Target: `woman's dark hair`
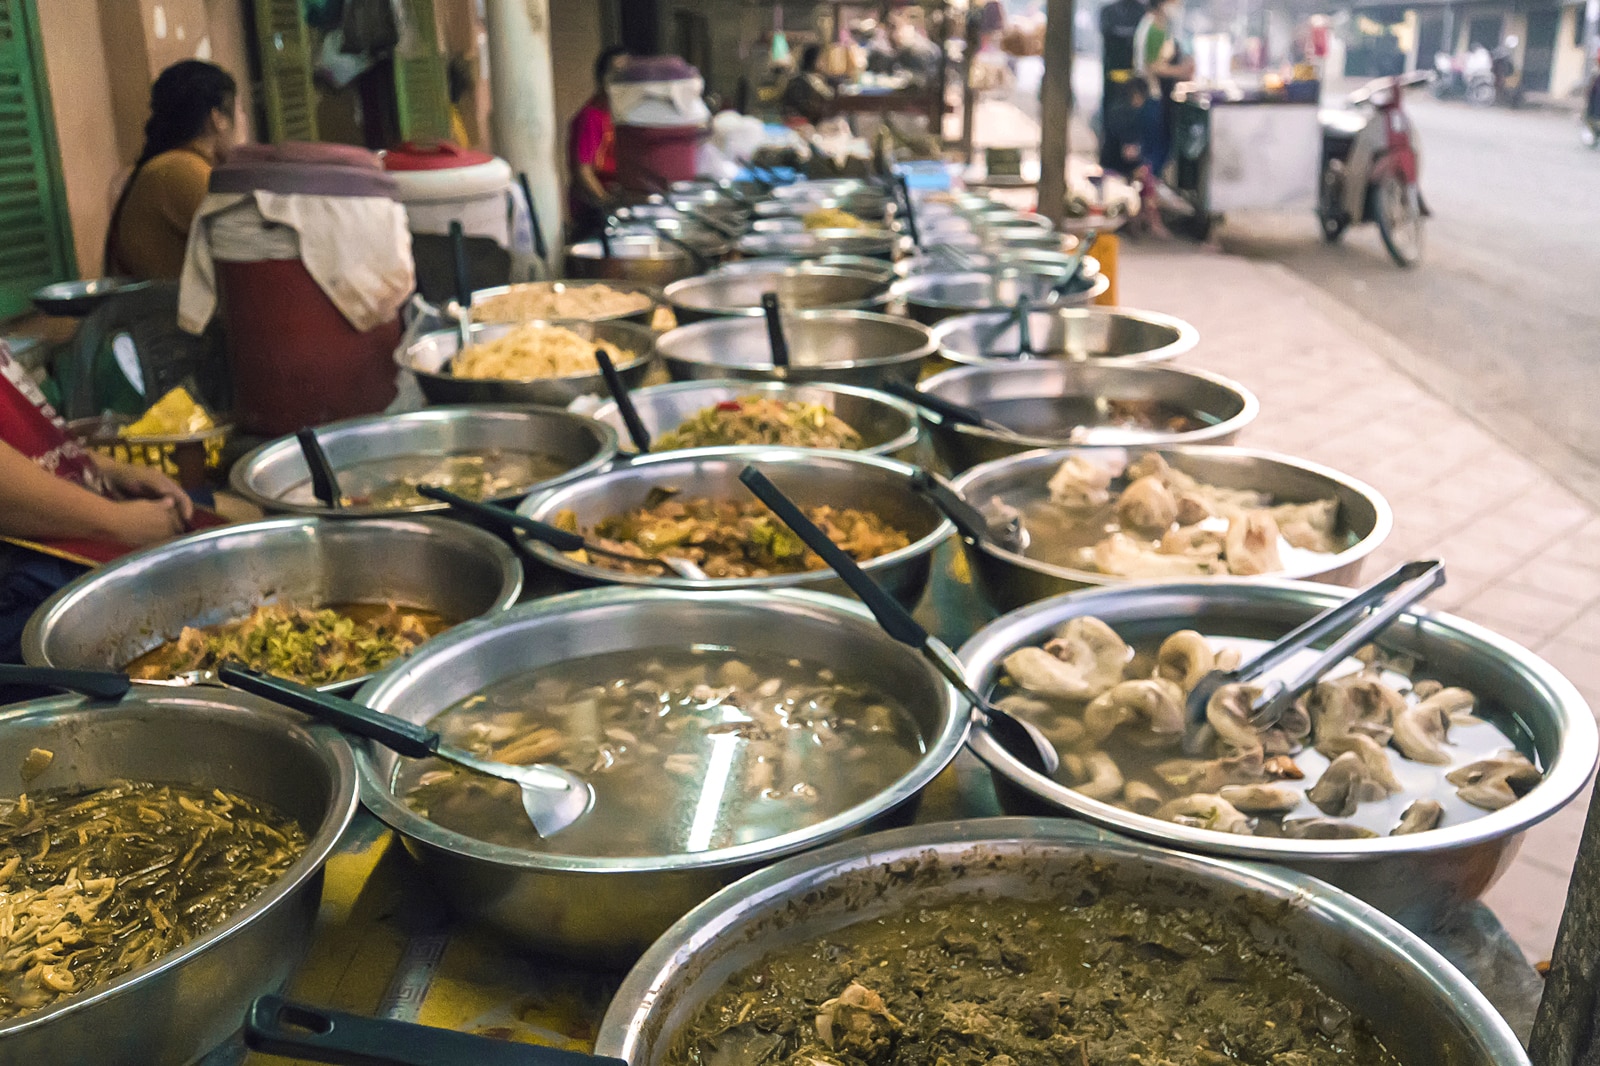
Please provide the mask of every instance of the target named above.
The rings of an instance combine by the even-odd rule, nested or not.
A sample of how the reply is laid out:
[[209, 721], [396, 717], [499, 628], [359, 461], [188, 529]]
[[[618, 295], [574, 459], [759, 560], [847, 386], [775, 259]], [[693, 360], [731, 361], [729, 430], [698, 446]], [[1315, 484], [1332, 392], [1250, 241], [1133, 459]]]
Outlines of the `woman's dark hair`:
[[216, 110], [232, 113], [237, 91], [235, 79], [219, 66], [199, 60], [183, 60], [163, 70], [151, 87], [150, 115], [145, 127], [145, 141], [137, 164], [142, 165], [164, 152], [180, 147], [204, 133], [210, 114]]
[[815, 71], [822, 52], [821, 44], [811, 43], [804, 46], [802, 50], [798, 69], [803, 73], [811, 73]]
[[597, 87], [602, 86], [615, 60], [628, 55], [630, 51], [623, 45], [613, 45], [603, 50], [596, 59], [593, 69], [595, 83]]
[[164, 69], [151, 86], [150, 116], [146, 123], [144, 145], [132, 171], [123, 186], [109, 220], [104, 249], [104, 269], [107, 274], [116, 274], [121, 266], [116, 253], [116, 235], [125, 203], [142, 168], [157, 156], [187, 144], [203, 134], [213, 111], [221, 110], [231, 114], [235, 105], [237, 89], [236, 81], [228, 72], [213, 64], [198, 60], [183, 60]]

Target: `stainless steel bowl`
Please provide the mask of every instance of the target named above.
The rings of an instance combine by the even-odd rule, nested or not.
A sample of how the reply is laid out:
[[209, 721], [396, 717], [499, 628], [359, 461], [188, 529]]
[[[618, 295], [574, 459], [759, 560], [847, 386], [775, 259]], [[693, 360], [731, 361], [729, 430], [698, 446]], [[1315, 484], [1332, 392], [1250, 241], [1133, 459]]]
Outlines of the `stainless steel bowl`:
[[873, 191], [864, 191], [843, 195], [833, 196], [817, 195], [807, 199], [769, 200], [756, 203], [751, 212], [754, 220], [775, 219], [802, 219], [805, 215], [824, 209], [833, 209], [845, 211], [872, 225], [881, 225], [888, 215], [889, 200], [880, 193]]
[[1006, 818], [918, 826], [864, 837], [791, 858], [732, 885], [681, 919], [639, 960], [622, 984], [601, 1024], [595, 1053], [644, 1066], [662, 1063], [676, 1035], [731, 976], [778, 950], [907, 909], [989, 899], [1069, 900], [1085, 889], [1140, 903], [1155, 912], [1178, 907], [1221, 913], [1266, 949], [1281, 951], [1321, 989], [1369, 1022], [1386, 1047], [1405, 1063], [1462, 1066], [1526, 1066], [1528, 1060], [1507, 1024], [1472, 984], [1422, 941], [1361, 902], [1297, 873], [1180, 854], [1057, 820]]
[[[466, 524], [428, 517], [349, 520], [282, 518], [218, 528], [131, 555], [88, 573], [51, 596], [31, 617], [22, 635], [23, 658], [31, 665], [79, 669], [116, 669], [178, 635], [184, 627], [213, 625], [246, 616], [257, 605], [274, 602], [313, 606], [389, 602], [434, 611], [456, 622], [500, 612], [517, 601], [523, 586], [522, 566], [514, 552], [497, 537]], [[330, 688], [349, 688], [349, 681]]]
[[666, 368], [674, 380], [739, 378], [788, 381], [800, 383], [829, 382], [874, 388], [892, 381], [916, 382], [925, 359], [936, 350], [928, 328], [900, 317], [860, 311], [826, 310], [783, 314], [782, 320], [791, 358], [788, 368], [774, 367], [764, 319], [751, 317], [722, 318], [681, 326], [662, 335], [656, 342]]
[[[1127, 308], [1077, 307], [1030, 312], [1030, 338], [1037, 354], [1070, 361], [1162, 362], [1186, 353], [1198, 344], [1198, 331], [1188, 323], [1172, 316]], [[999, 310], [956, 316], [941, 321], [933, 330], [943, 358], [959, 364], [983, 365], [996, 358], [1011, 359], [1018, 355], [1020, 338], [1009, 311]]]
[[[1279, 503], [1305, 502], [1332, 497], [1339, 499], [1339, 529], [1358, 538], [1351, 547], [1315, 564], [1248, 580], [1302, 579], [1349, 585], [1357, 580], [1363, 560], [1380, 546], [1394, 526], [1389, 505], [1375, 489], [1332, 469], [1287, 455], [1236, 447], [1190, 446], [1178, 448], [1129, 448], [1128, 456], [1156, 450], [1175, 468], [1213, 485], [1271, 493]], [[980, 591], [997, 610], [1009, 611], [1057, 594], [1087, 587], [1130, 584], [1130, 579], [1051, 564], [986, 543], [976, 546], [963, 542]], [[955, 478], [953, 486], [980, 508], [996, 497], [1015, 507], [1047, 498], [1046, 483], [1064, 458], [1086, 450], [1070, 448], [1027, 452], [980, 465]], [[1119, 449], [1095, 448], [1087, 452], [1103, 462], [1114, 457]]]
[[[357, 809], [357, 776], [351, 752], [337, 734], [244, 694], [209, 688], [172, 692], [141, 686], [114, 705], [61, 696], [0, 709], [0, 749], [18, 756], [0, 760], [0, 795], [70, 787], [98, 787], [120, 780], [193, 783], [228, 789], [270, 804], [298, 821], [307, 836], [307, 850], [279, 880], [222, 925], [164, 957], [48, 1009], [0, 1023], [0, 1058], [9, 1063], [92, 1063], [98, 1066], [176, 1066], [197, 1061], [236, 1031], [252, 998], [278, 990], [299, 965], [309, 947], [321, 897], [323, 866]], [[56, 758], [39, 778], [23, 781], [20, 754], [36, 747], [55, 752]]]
[[[824, 505], [870, 511], [908, 534], [910, 545], [862, 564], [863, 568], [909, 609], [919, 602], [930, 578], [933, 552], [953, 531], [953, 526], [909, 482], [916, 468], [902, 461], [859, 453], [787, 448], [734, 448], [696, 449], [642, 457], [616, 469], [527, 498], [517, 511], [549, 523], [560, 510], [573, 510], [582, 529], [642, 506], [655, 489], [677, 488], [686, 498], [703, 497], [743, 502], [755, 499], [737, 479], [746, 464], [755, 464], [802, 508]], [[792, 574], [693, 582], [666, 574], [630, 574], [574, 559], [543, 544], [529, 543], [527, 549], [533, 557], [558, 571], [572, 587], [613, 584], [680, 589], [813, 589], [849, 596], [848, 588], [828, 569]]]
[[[979, 410], [998, 422], [1019, 430], [1014, 435], [925, 417], [935, 449], [950, 470], [959, 473], [975, 465], [1033, 449], [1073, 445], [1164, 446], [1195, 444], [1229, 445], [1260, 411], [1256, 397], [1236, 381], [1205, 372], [1157, 365], [1075, 364], [1051, 360], [992, 361], [980, 366], [962, 366], [938, 374], [919, 384], [919, 391]], [[1184, 432], [1153, 428], [1121, 428], [1095, 423], [1104, 417], [1096, 407], [1101, 400], [1155, 402], [1204, 422], [1201, 428]], [[1086, 424], [1094, 428], [1076, 435]]]
[[725, 884], [774, 859], [878, 826], [909, 821], [922, 790], [953, 758], [967, 732], [968, 714], [957, 707], [953, 691], [920, 656], [887, 637], [859, 604], [806, 592], [692, 592], [610, 588], [525, 603], [497, 620], [462, 627], [362, 690], [362, 703], [417, 723], [497, 682], [572, 658], [661, 646], [717, 645], [738, 650], [804, 654], [815, 661], [848, 663], [855, 670], [867, 669], [915, 715], [926, 739], [926, 752], [913, 769], [871, 800], [806, 829], [726, 849], [638, 858], [591, 858], [545, 854], [479, 842], [429, 822], [398, 801], [390, 790], [397, 756], [371, 746], [358, 752], [363, 801], [398, 832], [458, 910], [492, 925], [525, 946], [593, 963], [631, 960], [676, 919]]
[[776, 293], [781, 306], [788, 310], [839, 309], [882, 311], [889, 302], [889, 280], [876, 273], [847, 268], [792, 264], [766, 271], [745, 270], [729, 273], [714, 273], [682, 279], [666, 287], [664, 295], [680, 326], [717, 317], [740, 316], [758, 318], [763, 316], [761, 301], [765, 293]]
[[1018, 267], [1035, 267], [1053, 272], [1058, 276], [1072, 264], [1074, 257], [1066, 252], [1023, 247], [1015, 250], [1003, 249], [991, 252], [958, 250], [956, 255], [943, 254], [937, 249], [922, 252], [917, 255], [901, 259], [895, 265], [897, 274], [903, 277], [915, 274], [949, 272], [956, 269], [969, 269], [988, 272]]
[[850, 178], [804, 180], [772, 188], [770, 195], [772, 199], [778, 201], [811, 200], [843, 197], [861, 193], [881, 194], [882, 190], [861, 179]]
[[[1043, 304], [1062, 275], [1059, 271], [1030, 264], [1022, 264], [994, 271], [972, 271], [917, 274], [895, 283], [893, 295], [905, 301], [907, 313], [915, 320], [931, 326], [949, 317], [1014, 306], [1020, 296]], [[1080, 276], [1056, 302], [1057, 306], [1081, 306], [1091, 303], [1109, 288], [1109, 279], [1099, 273], [1099, 263], [1086, 256]]]
[[[806, 262], [819, 267], [840, 267], [860, 272], [870, 273], [880, 278], [887, 284], [899, 276], [894, 265], [882, 259], [865, 256], [840, 254], [822, 256]], [[713, 273], [722, 274], [738, 274], [752, 272], [763, 272], [793, 268], [795, 261], [790, 259], [766, 257], [726, 261], [717, 266]]]
[[[601, 373], [524, 380], [456, 377], [446, 369], [459, 347], [459, 334], [454, 328], [426, 334], [398, 355], [399, 366], [414, 373], [423, 394], [431, 404], [541, 404], [562, 407], [581, 396], [608, 394]], [[609, 341], [635, 357], [616, 366], [629, 388], [638, 386], [649, 373], [655, 352], [655, 337], [649, 328], [632, 322], [614, 321], [589, 323], [571, 320], [557, 320], [551, 322], [593, 339]], [[520, 327], [513, 324], [473, 324], [472, 331], [474, 344], [495, 339]]]
[[[617, 435], [607, 426], [559, 408], [528, 405], [435, 407], [407, 414], [370, 416], [333, 423], [317, 428], [318, 439], [346, 489], [365, 488], [401, 476], [418, 476], [444, 457], [495, 453], [545, 456], [560, 462], [566, 469], [559, 477], [515, 487], [498, 498], [508, 501], [538, 489], [586, 475], [605, 466], [617, 454]], [[404, 508], [347, 507], [331, 511], [314, 498], [303, 453], [295, 437], [285, 437], [257, 447], [232, 466], [230, 488], [267, 512], [347, 518], [444, 511], [445, 505], [427, 502]], [[365, 468], [367, 475], [351, 474], [351, 468]]]
[[[662, 298], [660, 288], [653, 284], [615, 279], [565, 279], [561, 280], [520, 283], [515, 285], [500, 286], [473, 291], [472, 298], [475, 305], [494, 297], [525, 288], [540, 289], [558, 288], [562, 290], [571, 290], [589, 286], [603, 286], [619, 292], [634, 292], [647, 297], [652, 301], [651, 306], [639, 310], [585, 319], [595, 323], [621, 323], [630, 322], [645, 326], [650, 324], [655, 308]], [[486, 324], [498, 324], [496, 320], [477, 309], [474, 321]]]
[[[681, 382], [645, 388], [630, 395], [647, 431], [653, 439], [676, 428], [697, 412], [716, 404], [754, 395], [783, 402], [822, 403], [862, 436], [861, 454], [911, 458], [920, 438], [916, 408], [888, 394], [841, 385], [727, 380]], [[594, 412], [593, 417], [625, 436], [627, 430], [614, 401], [608, 401]]]
[[795, 259], [812, 259], [827, 255], [844, 254], [858, 255], [891, 260], [899, 243], [899, 236], [889, 230], [869, 229], [818, 229], [795, 233], [749, 233], [737, 242], [736, 248], [743, 256], [758, 257], [768, 256]]
[[604, 246], [595, 238], [567, 246], [564, 255], [564, 270], [570, 278], [626, 281], [665, 285], [714, 267], [731, 249], [731, 242], [711, 235], [709, 230], [678, 229], [665, 219], [652, 225], [636, 224], [623, 232], [611, 235]]
[[[1531, 652], [1476, 625], [1448, 615], [1419, 610], [1403, 616], [1382, 635], [1384, 646], [1416, 656], [1425, 676], [1467, 688], [1479, 698], [1474, 713], [1521, 726], [1507, 731], [1528, 736], [1546, 773], [1544, 781], [1511, 806], [1461, 824], [1418, 834], [1347, 841], [1308, 841], [1219, 834], [1144, 817], [1093, 800], [1024, 768], [975, 727], [972, 748], [995, 770], [1002, 801], [1011, 811], [1048, 809], [1189, 852], [1282, 864], [1346, 889], [1413, 928], [1429, 928], [1436, 917], [1455, 911], [1487, 890], [1514, 857], [1522, 832], [1564, 807], [1582, 790], [1596, 764], [1597, 732], [1591, 711], [1571, 683]], [[1348, 595], [1345, 591], [1307, 583], [1228, 580], [1097, 590], [1049, 600], [1005, 616], [979, 632], [959, 651], [969, 677], [982, 691], [995, 682], [1002, 659], [1017, 647], [1040, 643], [1069, 618], [1093, 614], [1133, 642], [1192, 628], [1206, 634], [1275, 639]]]

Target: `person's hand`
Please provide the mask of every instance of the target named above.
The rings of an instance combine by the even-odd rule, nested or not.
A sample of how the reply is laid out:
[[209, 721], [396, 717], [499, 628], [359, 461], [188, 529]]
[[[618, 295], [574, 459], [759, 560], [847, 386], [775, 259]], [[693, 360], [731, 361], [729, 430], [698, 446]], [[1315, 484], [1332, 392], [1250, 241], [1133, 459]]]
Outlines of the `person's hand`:
[[154, 500], [170, 502], [180, 523], [178, 532], [182, 532], [192, 517], [194, 508], [192, 501], [179, 485], [157, 468], [133, 464], [104, 461], [98, 464], [100, 472], [111, 491], [113, 498], [123, 500]]
[[185, 532], [186, 520], [181, 515], [177, 503], [171, 498], [164, 497], [159, 499], [147, 499], [129, 500], [111, 503], [112, 512], [109, 519], [109, 532], [116, 541], [130, 547], [142, 547], [166, 541]]

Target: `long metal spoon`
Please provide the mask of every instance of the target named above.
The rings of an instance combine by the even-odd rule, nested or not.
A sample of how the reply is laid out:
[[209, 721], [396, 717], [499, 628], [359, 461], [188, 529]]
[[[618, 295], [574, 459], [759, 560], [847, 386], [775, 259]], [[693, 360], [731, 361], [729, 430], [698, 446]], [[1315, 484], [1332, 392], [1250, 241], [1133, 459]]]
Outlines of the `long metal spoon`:
[[423, 497], [445, 503], [462, 512], [502, 526], [519, 530], [559, 551], [568, 552], [579, 550], [628, 563], [653, 563], [686, 580], [706, 582], [710, 578], [698, 565], [689, 560], [670, 556], [635, 556], [615, 551], [590, 543], [581, 535], [543, 522], [494, 504], [471, 500], [435, 486], [419, 485], [416, 492]]
[[1185, 750], [1192, 754], [1199, 746], [1198, 737], [1210, 699], [1221, 686], [1253, 682], [1321, 640], [1350, 627], [1309, 665], [1290, 681], [1276, 681], [1264, 687], [1251, 706], [1250, 724], [1259, 730], [1273, 727], [1295, 700], [1330, 669], [1338, 665], [1408, 609], [1447, 581], [1442, 561], [1428, 560], [1404, 563], [1339, 604], [1315, 616], [1275, 642], [1256, 657], [1232, 671], [1210, 671], [1199, 680], [1186, 698]]
[[370, 739], [407, 758], [433, 757], [491, 777], [516, 783], [520, 788], [523, 809], [539, 835], [548, 838], [560, 832], [587, 814], [594, 804], [594, 791], [587, 781], [565, 769], [547, 764], [517, 766], [484, 759], [443, 743], [437, 732], [343, 698], [322, 693], [294, 682], [253, 671], [227, 661], [218, 667], [217, 679], [230, 686], [302, 712], [351, 733]]
[[1016, 436], [1013, 430], [996, 421], [988, 418], [974, 408], [921, 391], [904, 381], [891, 381], [883, 386], [885, 391], [935, 413], [944, 420], [1011, 436]]
[[910, 479], [913, 488], [936, 506], [955, 525], [962, 536], [976, 543], [990, 542], [1007, 551], [1020, 552], [1027, 547], [1026, 533], [1020, 516], [1006, 518], [989, 518], [940, 479], [925, 469], [918, 468]]
[[299, 430], [296, 436], [309, 471], [314, 497], [330, 510], [343, 508], [343, 496], [338, 483], [337, 474], [319, 440], [314, 429], [309, 427]]
[[639, 414], [626, 385], [609, 356], [602, 348], [596, 348], [595, 357], [607, 387], [617, 407], [632, 440], [640, 455], [649, 454], [652, 443], [651, 437]]
[[919, 624], [763, 474], [753, 466], [745, 466], [738, 479], [837, 573], [862, 601], [890, 637], [918, 651], [966, 699], [975, 715], [991, 731], [997, 743], [1031, 771], [1050, 776], [1059, 768], [1059, 757], [1054, 747], [1036, 727], [996, 707], [972, 688], [958, 666], [952, 665], [953, 653]]
[[465, 243], [465, 236], [462, 224], [457, 220], [452, 220], [449, 225], [449, 238], [451, 243], [457, 299], [456, 316], [458, 332], [458, 353], [464, 353], [472, 344], [472, 320], [471, 316], [472, 294]]
[[1082, 237], [1079, 245], [1072, 254], [1068, 262], [1063, 268], [1061, 276], [1051, 287], [1047, 296], [1047, 303], [1056, 304], [1065, 295], [1067, 290], [1077, 279], [1081, 272], [1089, 251], [1098, 235], [1096, 230], [1090, 228]]
[[790, 353], [781, 318], [781, 312], [777, 292], [764, 292], [761, 296], [761, 304], [765, 321], [773, 367], [785, 370], [790, 366]]

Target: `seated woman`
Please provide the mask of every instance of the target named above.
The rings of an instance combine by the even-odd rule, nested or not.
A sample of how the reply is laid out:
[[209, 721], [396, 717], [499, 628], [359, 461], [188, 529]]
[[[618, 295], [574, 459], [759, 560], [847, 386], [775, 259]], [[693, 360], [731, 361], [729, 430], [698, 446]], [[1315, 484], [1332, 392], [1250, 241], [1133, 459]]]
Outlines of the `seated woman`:
[[[114, 462], [88, 453], [70, 437], [63, 422], [0, 341], [0, 537], [27, 540], [78, 539], [135, 548], [156, 544], [185, 532], [194, 513], [193, 503], [178, 485], [157, 469]], [[53, 593], [86, 571], [86, 567], [6, 541], [0, 541], [0, 663], [20, 662], [20, 636], [29, 616]]]
[[158, 76], [151, 89], [150, 116], [146, 124], [144, 146], [114, 210], [108, 229], [105, 254], [107, 274], [142, 279], [178, 279], [182, 271], [190, 229], [207, 192], [212, 168], [223, 160], [236, 139], [235, 109], [236, 85], [232, 76], [215, 65], [197, 60], [184, 60], [169, 67]]
[[835, 91], [817, 69], [822, 50], [819, 44], [807, 44], [802, 51], [798, 68], [784, 87], [781, 103], [786, 123], [792, 125], [803, 123], [816, 126], [834, 113]]

